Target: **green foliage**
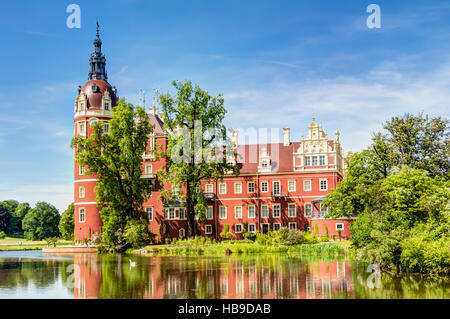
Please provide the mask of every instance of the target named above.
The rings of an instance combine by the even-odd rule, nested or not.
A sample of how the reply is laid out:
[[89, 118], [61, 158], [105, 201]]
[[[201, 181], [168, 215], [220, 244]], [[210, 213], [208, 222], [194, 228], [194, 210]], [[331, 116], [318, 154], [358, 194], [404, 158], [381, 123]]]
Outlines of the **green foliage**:
[[0, 239], [2, 239], [6, 238], [6, 235], [4, 231], [0, 231]]
[[58, 210], [52, 205], [45, 202], [38, 202], [35, 207], [28, 212], [23, 221], [23, 228], [25, 233], [25, 238], [29, 240], [41, 240], [45, 238], [52, 237], [56, 237], [60, 235], [58, 227], [59, 226], [60, 216]]
[[318, 225], [317, 223], [314, 224], [315, 234], [314, 232], [316, 238], [317, 237], [319, 236], [319, 232]]
[[153, 242], [156, 236], [150, 231], [147, 220], [130, 220], [125, 228], [125, 232], [124, 237], [127, 244], [133, 248], [141, 247], [149, 244]]
[[243, 234], [243, 238], [247, 240], [254, 241], [255, 241], [257, 237], [257, 233], [255, 233], [247, 232]]
[[68, 240], [73, 240], [74, 238], [75, 217], [74, 216], [74, 203], [71, 203], [61, 216], [61, 218], [59, 224], [59, 230], [61, 234], [63, 239]]
[[117, 244], [122, 249], [126, 248], [127, 243], [124, 238], [125, 228], [129, 219], [138, 220], [145, 217], [142, 206], [150, 194], [152, 189], [150, 181], [141, 177], [143, 160], [142, 155], [146, 150], [152, 127], [148, 120], [148, 115], [142, 107], [136, 107], [122, 99], [112, 111], [112, 117], [109, 123], [109, 133], [104, 133], [102, 122], [98, 121], [92, 124], [93, 132], [89, 137], [77, 136], [72, 141], [72, 146], [76, 151], [76, 161], [83, 166], [87, 166], [87, 173], [99, 175], [95, 191], [97, 195], [96, 200], [101, 210], [101, 216], [104, 226], [102, 240], [110, 249], [115, 249]]
[[3, 231], [7, 230], [10, 224], [10, 214], [7, 209], [0, 205], [0, 230]]
[[224, 224], [224, 231], [220, 233], [220, 237], [224, 240], [231, 240], [235, 237], [234, 236], [230, 231], [229, 233], [229, 224]]
[[160, 195], [166, 202], [177, 197], [185, 202], [188, 225], [187, 230], [187, 237], [194, 237], [194, 219], [196, 215], [203, 214], [206, 208], [203, 191], [200, 186], [202, 181], [211, 179], [216, 181], [232, 171], [236, 176], [239, 172], [239, 167], [227, 161], [228, 156], [235, 157], [232, 152], [231, 141], [226, 135], [227, 129], [222, 123], [226, 112], [222, 95], [214, 97], [188, 81], [184, 82], [173, 81], [173, 85], [176, 90], [175, 97], [168, 93], [160, 97], [165, 129], [171, 132], [176, 132], [180, 134], [169, 134], [168, 139], [168, 145], [165, 151], [161, 150], [157, 151], [157, 156], [165, 159], [166, 166], [156, 173], [162, 184], [170, 184], [178, 190], [178, 194], [174, 194], [173, 190], [162, 190]]

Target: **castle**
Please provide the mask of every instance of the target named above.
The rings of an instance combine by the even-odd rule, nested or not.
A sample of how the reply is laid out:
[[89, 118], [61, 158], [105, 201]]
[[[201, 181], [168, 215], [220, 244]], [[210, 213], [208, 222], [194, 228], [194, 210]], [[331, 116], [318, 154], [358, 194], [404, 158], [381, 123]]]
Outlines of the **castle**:
[[[276, 231], [283, 227], [302, 230], [306, 228], [319, 232], [319, 237], [327, 234], [331, 237], [350, 237], [350, 224], [353, 218], [327, 219], [323, 218], [326, 213], [321, 204], [325, 197], [344, 177], [344, 161], [339, 130], [336, 131], [333, 139], [329, 140], [327, 134], [314, 118], [308, 128], [307, 136], [299, 141], [290, 141], [290, 128], [284, 128], [283, 143], [250, 144], [238, 145], [238, 131], [233, 136], [237, 164], [241, 167], [239, 176], [227, 175], [220, 181], [204, 180], [202, 185], [208, 204], [206, 214], [207, 222], [201, 224], [201, 235], [218, 239], [227, 224], [231, 233], [238, 239], [242, 238], [245, 223], [248, 227], [247, 232], [261, 232]], [[106, 68], [106, 59], [102, 52], [102, 43], [98, 29], [94, 45], [94, 51], [91, 55], [88, 81], [83, 87], [79, 86], [74, 109], [74, 135], [88, 136], [92, 133], [91, 124], [97, 121], [103, 122], [104, 130], [108, 132], [108, 122], [118, 101], [118, 91], [108, 83]], [[86, 168], [75, 162], [74, 179], [75, 239], [84, 239], [100, 232], [102, 223], [96, 201], [95, 189], [97, 176], [85, 174]], [[159, 197], [160, 187], [170, 187], [170, 185], [156, 186], [151, 196], [143, 206], [148, 215], [151, 231], [163, 238], [186, 237], [187, 223], [184, 206], [180, 201], [163, 202]], [[163, 160], [156, 160], [151, 152], [158, 143], [165, 149], [168, 141], [168, 136], [158, 112], [157, 105], [153, 105], [147, 112], [149, 121], [154, 128], [148, 144], [148, 151], [143, 156], [142, 178], [150, 179], [156, 185], [157, 176], [153, 173], [165, 166]]]

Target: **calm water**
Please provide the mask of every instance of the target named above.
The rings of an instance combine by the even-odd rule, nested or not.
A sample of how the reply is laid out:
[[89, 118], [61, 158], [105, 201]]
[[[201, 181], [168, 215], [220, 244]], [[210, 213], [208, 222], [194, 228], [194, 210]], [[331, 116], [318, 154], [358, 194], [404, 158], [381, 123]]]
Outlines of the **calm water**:
[[61, 255], [46, 255], [38, 251], [30, 252], [0, 252], [0, 298], [237, 298], [390, 298], [450, 298], [450, 278], [423, 278], [419, 276], [409, 276], [395, 277], [385, 274], [378, 277], [366, 271], [367, 267], [345, 260], [329, 260], [307, 259], [296, 256], [276, 255], [214, 257], [171, 257], [101, 256], [89, 254]]

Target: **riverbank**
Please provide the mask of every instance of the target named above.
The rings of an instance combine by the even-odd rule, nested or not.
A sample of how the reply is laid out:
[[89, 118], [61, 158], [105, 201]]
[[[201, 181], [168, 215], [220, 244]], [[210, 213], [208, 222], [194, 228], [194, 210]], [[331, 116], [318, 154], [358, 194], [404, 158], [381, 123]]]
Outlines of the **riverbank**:
[[[0, 251], [17, 251], [36, 250], [40, 250], [45, 247], [47, 247], [47, 242], [43, 241], [31, 241], [21, 238], [17, 238], [7, 237], [0, 240]], [[56, 243], [56, 246], [65, 246], [74, 244], [70, 241], [61, 240]]]
[[210, 244], [192, 244], [188, 243], [181, 245], [174, 244], [162, 245], [151, 245], [146, 247], [130, 251], [134, 254], [143, 255], [189, 256], [196, 255], [213, 255], [220, 256], [234, 254], [248, 254], [293, 253], [308, 255], [325, 256], [334, 257], [347, 255], [351, 241], [344, 241], [328, 242], [312, 244], [265, 246], [255, 243], [251, 243], [244, 241], [233, 241], [231, 242], [226, 242]]

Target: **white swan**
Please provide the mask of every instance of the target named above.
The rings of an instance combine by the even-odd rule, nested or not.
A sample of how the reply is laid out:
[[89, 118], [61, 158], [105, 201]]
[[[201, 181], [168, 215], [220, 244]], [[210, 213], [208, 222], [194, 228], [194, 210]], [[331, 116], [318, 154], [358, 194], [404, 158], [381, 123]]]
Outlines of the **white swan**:
[[136, 266], [136, 262], [133, 262], [130, 258], [129, 263], [130, 261], [130, 268], [135, 267]]

